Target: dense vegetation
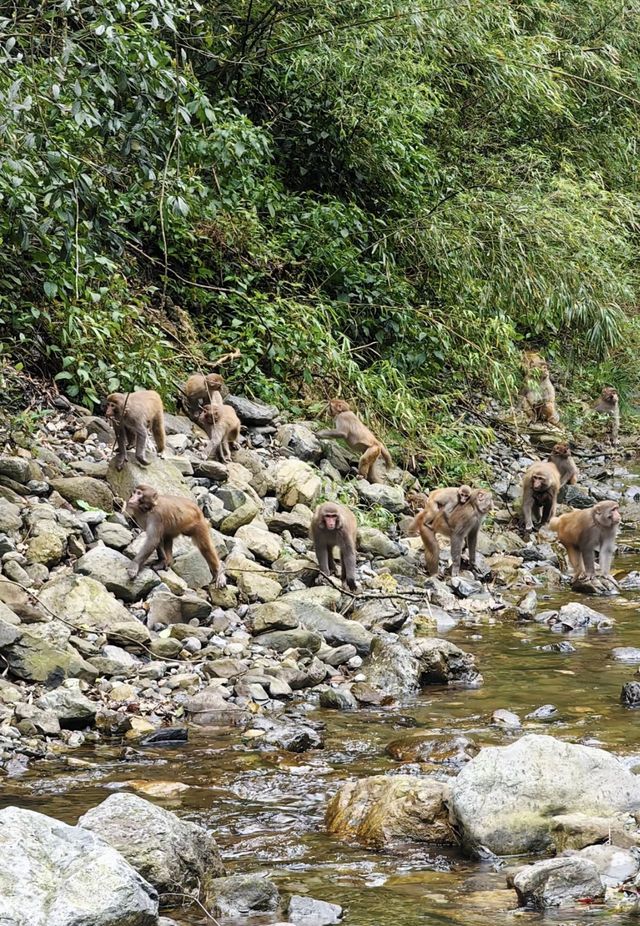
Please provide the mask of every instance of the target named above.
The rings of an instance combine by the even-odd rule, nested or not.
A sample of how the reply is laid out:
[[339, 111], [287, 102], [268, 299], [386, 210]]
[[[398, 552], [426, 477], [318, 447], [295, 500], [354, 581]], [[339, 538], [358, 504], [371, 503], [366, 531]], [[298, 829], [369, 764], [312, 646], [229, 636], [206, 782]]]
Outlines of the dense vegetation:
[[634, 316], [638, 285], [638, 118], [640, 103], [640, 0], [429, 0], [318, 0], [312, 5], [264, 0], [235, 0], [213, 5], [190, 0], [66, 0], [36, 4], [15, 0], [0, 6], [0, 302], [1, 358], [54, 376], [69, 395], [90, 403], [111, 387], [153, 386], [172, 397], [176, 377], [234, 347], [243, 352], [227, 375], [257, 395], [312, 412], [337, 391], [376, 412], [378, 426], [396, 424], [408, 450], [425, 449], [431, 466], [452, 465], [482, 439], [482, 429], [463, 423], [477, 388], [508, 401], [518, 389], [517, 356], [523, 345], [543, 347], [558, 372], [574, 369], [586, 389], [612, 377], [623, 391], [634, 388], [640, 330]]

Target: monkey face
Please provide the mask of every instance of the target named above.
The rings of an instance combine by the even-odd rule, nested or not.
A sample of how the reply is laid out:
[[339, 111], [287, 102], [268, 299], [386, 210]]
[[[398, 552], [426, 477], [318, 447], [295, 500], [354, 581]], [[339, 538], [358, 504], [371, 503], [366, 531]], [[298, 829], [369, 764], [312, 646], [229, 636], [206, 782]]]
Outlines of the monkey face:
[[336, 415], [350, 410], [349, 404], [343, 400], [339, 399], [332, 399], [329, 403], [329, 408], [332, 415]]
[[545, 475], [541, 474], [533, 474], [531, 482], [531, 486], [534, 493], [542, 493], [548, 491], [549, 487], [549, 480]]
[[117, 420], [120, 418], [123, 406], [123, 401], [122, 394], [118, 393], [113, 393], [108, 396], [106, 402], [105, 417], [110, 420]]
[[141, 511], [150, 511], [156, 505], [158, 497], [158, 492], [152, 487], [141, 483], [133, 492], [127, 503], [129, 507], [138, 509]]
[[339, 514], [337, 511], [330, 511], [323, 513], [323, 527], [329, 531], [335, 531], [341, 528], [341, 524]]
[[484, 490], [478, 490], [476, 493], [475, 502], [476, 508], [481, 514], [485, 514], [489, 512], [493, 505], [493, 500], [491, 492]]
[[570, 455], [570, 451], [569, 446], [565, 443], [556, 443], [552, 449], [552, 454], [563, 457], [567, 457]]
[[221, 410], [219, 406], [211, 405], [204, 405], [200, 415], [200, 420], [206, 424], [211, 425], [218, 421], [221, 413]]
[[593, 508], [593, 516], [596, 523], [603, 527], [613, 528], [620, 524], [621, 516], [618, 503], [611, 501], [605, 501], [596, 504]]
[[213, 391], [220, 391], [224, 383], [223, 377], [218, 374], [212, 373], [213, 374], [208, 374], [205, 378], [206, 383], [208, 388]]
[[469, 486], [463, 485], [458, 490], [458, 502], [462, 505], [467, 503], [471, 497], [471, 490]]

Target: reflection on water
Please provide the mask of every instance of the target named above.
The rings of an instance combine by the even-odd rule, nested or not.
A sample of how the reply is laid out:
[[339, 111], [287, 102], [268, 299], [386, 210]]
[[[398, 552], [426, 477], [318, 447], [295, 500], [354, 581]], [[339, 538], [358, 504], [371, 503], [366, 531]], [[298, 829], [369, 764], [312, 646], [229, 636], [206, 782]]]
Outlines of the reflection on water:
[[[506, 743], [514, 735], [488, 725], [493, 710], [506, 707], [523, 717], [544, 703], [554, 703], [559, 710], [552, 724], [523, 722], [527, 732], [550, 732], [559, 737], [601, 745], [640, 763], [640, 713], [624, 708], [618, 700], [623, 682], [633, 677], [636, 668], [615, 663], [610, 656], [613, 646], [640, 646], [639, 591], [616, 598], [581, 599], [617, 621], [610, 631], [569, 636], [577, 651], [570, 654], [541, 652], [540, 645], [566, 638], [541, 625], [510, 621], [459, 627], [445, 636], [476, 655], [486, 682], [481, 689], [467, 691], [428, 689], [423, 695], [398, 707], [348, 714], [316, 711], [309, 716], [327, 723], [327, 749], [300, 756], [250, 751], [242, 742], [238, 731], [195, 734], [184, 747], [142, 753], [117, 745], [75, 752], [54, 766], [40, 764], [21, 777], [3, 779], [0, 806], [16, 803], [74, 823], [80, 814], [135, 778], [180, 781], [192, 787], [173, 801], [158, 802], [214, 830], [230, 872], [256, 870], [271, 874], [283, 889], [343, 904], [352, 926], [449, 926], [500, 926], [522, 919], [560, 926], [568, 922], [605, 919], [612, 924], [630, 923], [631, 917], [592, 908], [573, 915], [516, 913], [513, 892], [505, 889], [505, 872], [461, 858], [455, 853], [417, 848], [400, 855], [372, 853], [328, 838], [322, 828], [327, 797], [345, 778], [400, 770], [416, 774], [420, 765], [402, 765], [385, 754], [386, 743], [422, 730], [438, 739], [462, 733], [477, 745]], [[185, 926], [205, 923], [201, 912], [179, 910], [171, 914]], [[540, 601], [541, 610], [581, 597], [564, 593]], [[637, 567], [638, 556], [618, 557], [617, 566], [624, 572]], [[242, 919], [243, 926], [276, 922], [276, 918]], [[446, 765], [421, 767], [432, 774], [447, 775]]]

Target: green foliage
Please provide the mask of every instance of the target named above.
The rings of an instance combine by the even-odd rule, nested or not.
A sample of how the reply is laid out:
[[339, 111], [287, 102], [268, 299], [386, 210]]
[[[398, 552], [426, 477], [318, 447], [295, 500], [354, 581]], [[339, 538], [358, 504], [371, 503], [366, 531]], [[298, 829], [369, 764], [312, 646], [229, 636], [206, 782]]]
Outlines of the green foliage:
[[476, 396], [485, 393], [514, 404], [520, 382], [519, 349], [540, 348], [592, 393], [605, 375], [627, 398], [637, 387], [640, 332], [632, 314], [637, 298], [638, 173], [637, 154], [640, 60], [639, 0], [554, 0], [479, 0], [422, 7], [405, 0], [320, 0], [311, 7], [282, 6], [269, 0], [230, 0], [224, 5], [188, 0], [56, 0], [40, 6], [17, 0], [0, 10], [0, 356], [53, 375], [72, 398], [91, 404], [111, 388], [156, 387], [171, 401], [177, 379], [234, 346], [243, 352], [229, 379], [260, 397], [318, 416], [332, 393], [351, 398], [386, 439], [398, 459], [416, 460], [433, 476], [466, 474], [468, 458], [491, 438]]

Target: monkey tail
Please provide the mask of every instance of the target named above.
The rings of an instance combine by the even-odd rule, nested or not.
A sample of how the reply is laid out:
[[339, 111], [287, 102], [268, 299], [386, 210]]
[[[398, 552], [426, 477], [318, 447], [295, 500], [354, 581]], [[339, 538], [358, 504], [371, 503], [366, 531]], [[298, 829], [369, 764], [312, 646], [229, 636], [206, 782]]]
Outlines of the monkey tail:
[[380, 450], [381, 455], [385, 462], [388, 467], [391, 467], [393, 464], [392, 458], [387, 448], [382, 444]]

